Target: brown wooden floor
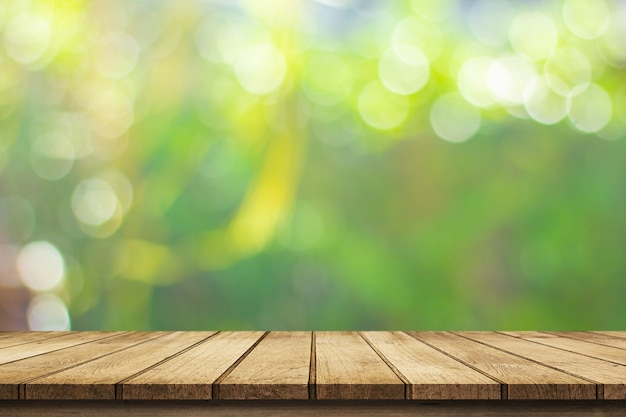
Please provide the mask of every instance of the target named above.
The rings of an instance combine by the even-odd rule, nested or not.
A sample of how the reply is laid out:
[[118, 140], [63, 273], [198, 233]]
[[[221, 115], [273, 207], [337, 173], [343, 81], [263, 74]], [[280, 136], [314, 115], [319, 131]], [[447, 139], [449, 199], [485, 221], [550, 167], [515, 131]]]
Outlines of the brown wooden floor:
[[568, 404], [581, 400], [626, 400], [626, 332], [212, 332], [38, 332], [0, 333], [0, 399], [13, 406], [25, 400], [386, 400], [441, 401], [446, 400], [565, 400]]

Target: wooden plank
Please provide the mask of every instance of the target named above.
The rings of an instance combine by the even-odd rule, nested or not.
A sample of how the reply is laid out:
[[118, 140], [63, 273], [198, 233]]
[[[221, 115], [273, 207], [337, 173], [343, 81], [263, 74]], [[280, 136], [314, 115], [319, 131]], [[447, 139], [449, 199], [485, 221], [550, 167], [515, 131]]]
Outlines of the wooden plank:
[[274, 399], [297, 399], [304, 400], [309, 399], [308, 385], [311, 353], [311, 332], [270, 332], [219, 385], [219, 398], [233, 400]]
[[361, 332], [362, 336], [381, 354], [409, 381], [409, 399], [432, 400], [455, 400], [501, 399], [500, 383], [468, 367], [423, 343], [401, 332]]
[[70, 334], [70, 332], [45, 332], [11, 332], [0, 340], [0, 349], [35, 342], [62, 336]]
[[33, 341], [23, 344], [11, 346], [0, 350], [0, 364], [2, 364], [50, 352], [110, 336], [110, 332], [99, 332], [87, 331], [85, 332], [67, 332], [55, 337]]
[[577, 340], [546, 333], [536, 332], [503, 332], [501, 333], [518, 337], [538, 343], [577, 353], [604, 360], [624, 365], [626, 365], [626, 351], [622, 349], [592, 343], [581, 340]]
[[174, 416], [197, 417], [222, 417], [245, 416], [272, 417], [317, 417], [324, 416], [347, 417], [378, 417], [383, 416], [406, 417], [577, 417], [585, 416], [624, 417], [626, 401], [447, 401], [432, 402], [395, 400], [396, 401], [360, 401], [338, 400], [314, 401], [282, 400], [214, 401], [58, 401], [7, 401], [2, 403], [0, 409], [0, 417], [65, 417], [69, 416], [128, 417], [170, 417]]
[[462, 332], [463, 336], [541, 363], [604, 386], [602, 399], [621, 400], [626, 399], [626, 366], [616, 364], [547, 346], [539, 344], [526, 340], [492, 332]]
[[590, 333], [600, 334], [616, 338], [626, 338], [626, 331], [590, 331]]
[[602, 345], [614, 347], [622, 349], [626, 349], [626, 339], [621, 338], [617, 338], [605, 335], [588, 332], [545, 332], [547, 333], [562, 337], [572, 338]]
[[404, 384], [396, 375], [372, 349], [363, 338], [353, 332], [316, 332], [316, 399], [404, 399]]
[[596, 385], [580, 378], [575, 377], [534, 362], [501, 351], [464, 338], [455, 334], [444, 332], [409, 332], [412, 336], [430, 345], [455, 358], [490, 377], [507, 384], [503, 393], [503, 399], [543, 400], [554, 399], [565, 400], [574, 399], [596, 399]]
[[32, 333], [33, 332], [23, 331], [0, 331], [0, 339], [8, 337], [17, 337], [28, 333]]
[[71, 368], [58, 373], [31, 381], [23, 386], [24, 394], [22, 398], [29, 399], [116, 399], [116, 384], [121, 381], [147, 369], [190, 347], [215, 333], [211, 332], [147, 332], [145, 337], [159, 336], [135, 346]]
[[110, 332], [106, 338], [78, 345], [9, 363], [0, 365], [0, 399], [18, 399], [18, 385], [37, 378], [52, 374], [82, 363], [97, 359], [107, 354], [127, 348], [150, 339], [144, 332]]
[[212, 384], [251, 347], [257, 342], [264, 332], [221, 332], [168, 361], [137, 376], [131, 378], [123, 382], [122, 398], [126, 400], [153, 399], [201, 400], [212, 399]]
[[[179, 399], [235, 399], [253, 401], [257, 399], [280, 399], [286, 401], [311, 398], [348, 400], [371, 399], [389, 399], [440, 400], [498, 398], [498, 385], [502, 384], [503, 398], [576, 400], [595, 398], [597, 389], [599, 399], [626, 400], [626, 364], [617, 363], [614, 359], [626, 358], [626, 350], [620, 347], [623, 339], [601, 333], [591, 333], [594, 341], [584, 340], [588, 332], [428, 332], [424, 333], [380, 332], [272, 332], [263, 338], [263, 332], [176, 332], [115, 333], [109, 332], [63, 332], [46, 339], [36, 339], [44, 334], [26, 332], [13, 335], [13, 342], [31, 340], [0, 349], [0, 382], [0, 399]], [[611, 347], [598, 341], [617, 344]], [[241, 337], [249, 339], [241, 344]]]

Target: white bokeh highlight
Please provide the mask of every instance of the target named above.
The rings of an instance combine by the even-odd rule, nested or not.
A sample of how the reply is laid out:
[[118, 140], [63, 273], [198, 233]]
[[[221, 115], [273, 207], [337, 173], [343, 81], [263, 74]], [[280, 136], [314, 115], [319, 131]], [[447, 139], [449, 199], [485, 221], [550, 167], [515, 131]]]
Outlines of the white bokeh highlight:
[[409, 95], [418, 92], [425, 85], [429, 78], [430, 72], [429, 63], [428, 59], [421, 49], [411, 45], [399, 45], [395, 47], [388, 49], [383, 55], [379, 63], [378, 70], [381, 81], [386, 88], [395, 93], [403, 95]]
[[16, 266], [20, 277], [25, 286], [34, 291], [46, 291], [56, 288], [62, 281], [65, 274], [65, 264], [62, 255], [56, 247], [47, 241], [36, 241], [28, 244], [21, 249], [17, 257]]
[[283, 55], [273, 44], [264, 42], [251, 45], [243, 50], [240, 54], [235, 64], [235, 73], [239, 82], [244, 89], [253, 94], [260, 95], [269, 93], [279, 88], [283, 81], [286, 75], [287, 67], [286, 61]]
[[98, 226], [108, 221], [114, 216], [118, 204], [118, 200], [115, 191], [108, 182], [100, 178], [92, 178], [94, 179], [85, 180], [78, 184], [72, 195], [71, 203], [74, 214], [79, 221], [85, 224], [93, 226]]
[[595, 84], [591, 84], [582, 88], [574, 90], [567, 100], [567, 110], [568, 118], [574, 127], [579, 130], [586, 133], [592, 133], [600, 131], [608, 124], [611, 119], [613, 111], [613, 104], [610, 96], [603, 88]]
[[469, 139], [476, 134], [480, 127], [481, 123], [481, 117], [479, 111], [465, 100], [457, 93], [450, 93], [441, 97], [436, 101], [431, 109], [430, 116], [431, 125], [436, 134], [441, 138], [447, 141], [455, 143], [463, 142]]
[[59, 298], [51, 294], [41, 294], [32, 299], [27, 310], [27, 321], [30, 329], [34, 331], [66, 331], [71, 329], [71, 324], [69, 314], [66, 306]]

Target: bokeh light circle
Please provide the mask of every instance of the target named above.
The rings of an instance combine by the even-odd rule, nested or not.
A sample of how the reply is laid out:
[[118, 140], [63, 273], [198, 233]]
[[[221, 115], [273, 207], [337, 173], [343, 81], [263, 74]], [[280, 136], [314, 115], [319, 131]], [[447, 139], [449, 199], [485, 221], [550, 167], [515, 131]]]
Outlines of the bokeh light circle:
[[605, 32], [610, 22], [610, 11], [604, 0], [566, 0], [563, 5], [563, 20], [570, 31], [580, 38], [588, 40], [596, 38]]
[[409, 101], [405, 96], [396, 94], [388, 90], [378, 81], [372, 81], [363, 89], [358, 99], [358, 110], [363, 120], [370, 126], [377, 129], [384, 130], [392, 129], [397, 127], [407, 118], [409, 111]]
[[32, 145], [31, 156], [31, 166], [34, 172], [40, 177], [47, 180], [57, 180], [63, 178], [71, 169], [73, 165], [75, 156], [74, 146], [69, 136], [55, 132], [52, 132], [39, 136]]
[[626, 39], [626, 6], [623, 6], [612, 14], [608, 28], [601, 38], [603, 55], [608, 62], [613, 66], [622, 67], [626, 66], [626, 42], [623, 41]]
[[109, 139], [113, 139], [117, 138], [123, 134], [132, 126], [135, 116], [133, 99], [126, 93], [117, 89], [112, 89], [104, 90], [94, 86], [94, 90], [86, 92], [88, 103], [88, 113], [92, 129], [99, 136]]
[[592, 84], [573, 90], [567, 100], [567, 112], [570, 122], [579, 130], [586, 133], [598, 132], [608, 124], [611, 119], [613, 111], [613, 104], [610, 96], [604, 89], [596, 84]]
[[49, 20], [41, 16], [34, 14], [20, 14], [10, 21], [6, 29], [4, 42], [9, 56], [20, 63], [27, 64], [37, 61], [48, 50], [51, 40], [51, 29]]
[[244, 89], [253, 94], [261, 95], [269, 93], [277, 89], [282, 83], [286, 75], [287, 65], [283, 55], [273, 44], [264, 42], [249, 46], [241, 52], [235, 64], [235, 72], [238, 80]]
[[46, 291], [54, 288], [62, 282], [65, 272], [65, 264], [62, 256], [56, 247], [47, 241], [36, 241], [28, 244], [21, 249], [17, 258], [17, 269], [21, 279], [26, 286], [32, 290], [37, 291]]
[[558, 122], [564, 118], [567, 114], [566, 102], [566, 98], [558, 94], [552, 90], [543, 76], [536, 76], [529, 82], [524, 91], [524, 106], [529, 115], [536, 121], [542, 124], [550, 125]]
[[420, 49], [411, 45], [398, 45], [397, 47], [389, 49], [384, 53], [379, 63], [378, 69], [380, 78], [385, 87], [391, 91], [398, 94], [405, 95], [413, 94], [421, 89], [427, 83], [429, 76], [429, 63], [428, 59]]
[[54, 295], [50, 294], [41, 294], [32, 299], [27, 310], [27, 320], [30, 329], [34, 331], [65, 331], [70, 330], [71, 326], [68, 310], [63, 301]]
[[493, 84], [493, 77], [492, 66], [493, 60], [486, 57], [475, 57], [466, 61], [461, 68], [458, 77], [458, 86], [461, 93], [466, 100], [478, 107], [490, 107], [496, 102], [490, 90], [489, 84], [490, 80], [490, 71]]
[[115, 192], [109, 183], [102, 179], [98, 178], [93, 179], [85, 180], [78, 184], [72, 195], [72, 208], [77, 219], [81, 222], [88, 225], [97, 226], [103, 224], [114, 216], [118, 202]]
[[544, 71], [548, 85], [559, 94], [566, 96], [571, 92], [573, 88], [590, 82], [592, 74], [591, 64], [588, 58], [579, 50], [575, 48], [562, 48], [555, 51], [546, 61], [544, 65]]
[[507, 106], [523, 104], [523, 94], [526, 87], [532, 78], [537, 74], [534, 65], [526, 60], [517, 56], [512, 55], [503, 57], [493, 61], [490, 65], [487, 74], [487, 78], [486, 82], [492, 96], [500, 103]]
[[537, 12], [527, 12], [516, 17], [513, 22], [509, 31], [509, 39], [513, 48], [517, 53], [526, 58], [535, 61], [544, 59], [551, 55], [556, 48], [558, 43], [558, 32], [556, 26], [552, 20], [544, 14]]
[[[431, 62], [436, 59], [440, 55], [443, 45], [443, 39], [441, 29], [434, 22], [427, 22], [414, 16], [410, 16], [402, 20], [395, 26], [392, 36], [392, 48], [402, 47], [408, 45], [418, 48]], [[400, 53], [402, 56], [402, 51], [395, 51]]]
[[466, 141], [476, 134], [480, 127], [481, 123], [481, 117], [479, 111], [474, 107], [464, 100], [462, 96], [457, 93], [449, 93], [437, 99], [431, 109], [430, 116], [431, 125], [436, 134], [441, 138], [447, 141], [455, 143]]

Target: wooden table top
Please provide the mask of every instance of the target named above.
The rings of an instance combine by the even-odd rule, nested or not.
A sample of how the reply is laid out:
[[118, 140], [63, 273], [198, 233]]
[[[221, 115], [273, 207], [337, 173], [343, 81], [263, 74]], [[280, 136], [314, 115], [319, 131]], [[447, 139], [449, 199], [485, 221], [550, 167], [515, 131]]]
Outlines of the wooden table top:
[[626, 332], [261, 332], [199, 332], [0, 332], [0, 400], [154, 400], [158, 399], [197, 400], [315, 399], [342, 400], [502, 400], [622, 400], [626, 399]]

